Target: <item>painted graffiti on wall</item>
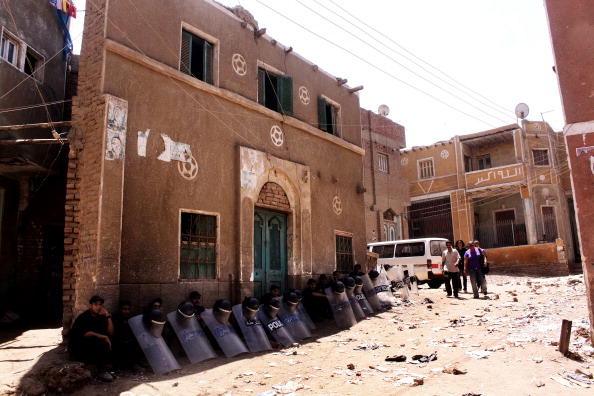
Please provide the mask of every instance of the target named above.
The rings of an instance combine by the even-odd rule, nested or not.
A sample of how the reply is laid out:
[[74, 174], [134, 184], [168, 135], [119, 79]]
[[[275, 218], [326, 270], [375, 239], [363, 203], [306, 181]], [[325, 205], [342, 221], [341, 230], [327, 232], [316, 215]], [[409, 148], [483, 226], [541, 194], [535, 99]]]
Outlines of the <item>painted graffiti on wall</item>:
[[125, 152], [128, 105], [126, 101], [122, 99], [108, 95], [107, 106], [107, 120], [106, 143], [106, 148], [105, 159], [110, 160], [124, 160]]
[[146, 153], [148, 138], [150, 133], [150, 129], [148, 129], [144, 132], [138, 130], [137, 148], [137, 152], [139, 156], [146, 157]]
[[184, 162], [191, 162], [192, 152], [189, 144], [174, 141], [165, 134], [161, 133], [160, 135], [164, 142], [165, 149], [158, 157], [159, 160], [167, 162], [171, 162], [173, 160]]
[[257, 188], [257, 184], [258, 176], [264, 172], [264, 159], [262, 153], [252, 150], [246, 150], [247, 154], [245, 157], [242, 157], [241, 170], [241, 187], [252, 190], [254, 190]]

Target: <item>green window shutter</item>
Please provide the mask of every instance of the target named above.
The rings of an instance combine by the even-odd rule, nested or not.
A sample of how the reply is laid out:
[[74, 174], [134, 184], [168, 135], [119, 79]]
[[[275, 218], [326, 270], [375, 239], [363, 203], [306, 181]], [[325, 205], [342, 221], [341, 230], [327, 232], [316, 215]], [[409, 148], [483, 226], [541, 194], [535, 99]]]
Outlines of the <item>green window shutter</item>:
[[191, 48], [192, 38], [191, 34], [184, 31], [182, 32], [181, 45], [180, 70], [180, 71], [186, 74], [191, 74], [190, 69], [191, 71]]
[[204, 42], [203, 61], [203, 68], [204, 82], [209, 84], [213, 84], [213, 45], [209, 42], [205, 40]]
[[326, 116], [326, 100], [322, 97], [318, 97], [318, 114], [319, 128], [324, 131], [327, 131], [328, 129], [327, 121]]
[[293, 89], [292, 78], [287, 76], [277, 76], [277, 89], [279, 104], [279, 112], [288, 115], [293, 115]]
[[261, 105], [265, 106], [265, 79], [267, 78], [266, 71], [262, 69], [258, 69], [258, 103]]

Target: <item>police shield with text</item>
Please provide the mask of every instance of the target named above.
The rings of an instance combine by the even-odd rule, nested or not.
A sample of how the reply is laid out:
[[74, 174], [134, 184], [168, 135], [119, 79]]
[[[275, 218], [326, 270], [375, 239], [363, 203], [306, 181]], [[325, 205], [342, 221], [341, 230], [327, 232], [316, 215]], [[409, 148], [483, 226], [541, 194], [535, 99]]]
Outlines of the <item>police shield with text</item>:
[[296, 293], [292, 292], [288, 293], [285, 293], [282, 300], [280, 309], [278, 312], [278, 316], [283, 322], [289, 332], [295, 340], [302, 340], [311, 337], [311, 334], [305, 322], [297, 310], [299, 299]]
[[264, 350], [271, 350], [272, 348], [262, 324], [257, 315], [259, 308], [259, 303], [257, 299], [252, 297], [246, 297], [242, 303], [234, 306], [232, 309], [234, 315], [238, 323], [250, 352], [258, 352]]
[[351, 305], [351, 307], [356, 318], [358, 320], [364, 319], [366, 316], [359, 303], [356, 298], [355, 293], [356, 282], [354, 278], [350, 277], [345, 279], [345, 286], [346, 290], [345, 291], [348, 299]]
[[374, 285], [369, 277], [370, 276], [366, 274], [361, 277], [362, 281], [363, 291], [367, 299], [373, 310], [378, 312], [382, 310], [382, 305], [375, 291]]
[[391, 308], [395, 301], [394, 297], [391, 290], [390, 283], [387, 278], [385, 272], [379, 272], [374, 269], [369, 272], [369, 277], [374, 287], [374, 290], [380, 302], [384, 308]]
[[301, 303], [302, 298], [302, 294], [300, 290], [296, 289], [292, 292], [296, 294], [299, 301], [296, 311], [297, 311], [302, 319], [305, 323], [307, 327], [310, 331], [316, 329], [316, 327], [313, 321], [307, 312], [302, 302]]
[[274, 338], [277, 342], [289, 348], [295, 341], [283, 323], [278, 317], [278, 312], [281, 306], [281, 301], [278, 297], [273, 297], [263, 304], [261, 305], [258, 311], [258, 317], [266, 329]]
[[336, 323], [339, 328], [349, 328], [357, 323], [356, 319], [345, 291], [345, 285], [339, 281], [334, 283], [331, 287], [325, 289], [325, 292], [328, 298]]
[[160, 375], [175, 370], [180, 369], [180, 367], [161, 335], [161, 333], [166, 322], [165, 314], [159, 309], [155, 309], [144, 315], [140, 315], [130, 318], [128, 322], [132, 331], [155, 374]]
[[232, 357], [242, 353], [246, 353], [249, 352], [245, 345], [228, 321], [232, 308], [230, 302], [227, 300], [217, 300], [212, 309], [206, 310], [200, 315], [213, 335], [219, 345], [227, 357]]
[[366, 297], [363, 291], [363, 279], [359, 276], [355, 276], [354, 281], [355, 279], [355, 286], [353, 292], [356, 299], [365, 315], [368, 316], [373, 315], [374, 311]]
[[401, 299], [405, 301], [409, 299], [409, 289], [407, 284], [404, 279], [404, 275], [401, 266], [392, 266], [385, 264], [384, 267], [386, 271], [388, 278], [391, 282], [395, 292], [400, 294]]
[[213, 349], [207, 337], [195, 317], [194, 306], [191, 302], [184, 302], [179, 305], [177, 310], [169, 313], [167, 317], [173, 328], [175, 333], [191, 363], [194, 364], [209, 359], [217, 357], [216, 353]]

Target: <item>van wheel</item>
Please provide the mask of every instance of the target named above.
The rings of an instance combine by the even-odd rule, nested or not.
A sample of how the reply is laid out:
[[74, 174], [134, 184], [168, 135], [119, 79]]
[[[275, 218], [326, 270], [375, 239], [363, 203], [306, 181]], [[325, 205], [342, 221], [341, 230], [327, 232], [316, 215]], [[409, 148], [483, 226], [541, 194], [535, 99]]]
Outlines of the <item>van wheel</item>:
[[433, 289], [438, 289], [444, 282], [441, 280], [436, 279], [432, 279], [432, 280], [427, 281], [428, 286]]

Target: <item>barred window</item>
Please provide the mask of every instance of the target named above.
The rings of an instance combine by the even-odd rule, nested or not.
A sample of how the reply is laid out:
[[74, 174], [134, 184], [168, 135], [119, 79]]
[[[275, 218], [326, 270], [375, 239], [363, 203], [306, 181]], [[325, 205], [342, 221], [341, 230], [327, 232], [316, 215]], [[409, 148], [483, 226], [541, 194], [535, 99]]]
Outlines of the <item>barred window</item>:
[[180, 279], [216, 279], [216, 269], [217, 227], [217, 217], [212, 215], [206, 215], [197, 213], [181, 212], [181, 219], [180, 267]]
[[389, 159], [388, 155], [384, 154], [379, 154], [378, 157], [379, 164], [378, 167], [379, 171], [383, 173], [389, 173]]
[[537, 166], [548, 166], [550, 165], [548, 153], [548, 149], [532, 149], [534, 165]]
[[425, 179], [434, 177], [434, 173], [433, 158], [430, 158], [430, 159], [418, 161], [419, 179]]
[[352, 236], [340, 235], [336, 235], [336, 269], [339, 271], [344, 271], [348, 272], [352, 270], [354, 263], [352, 244]]

